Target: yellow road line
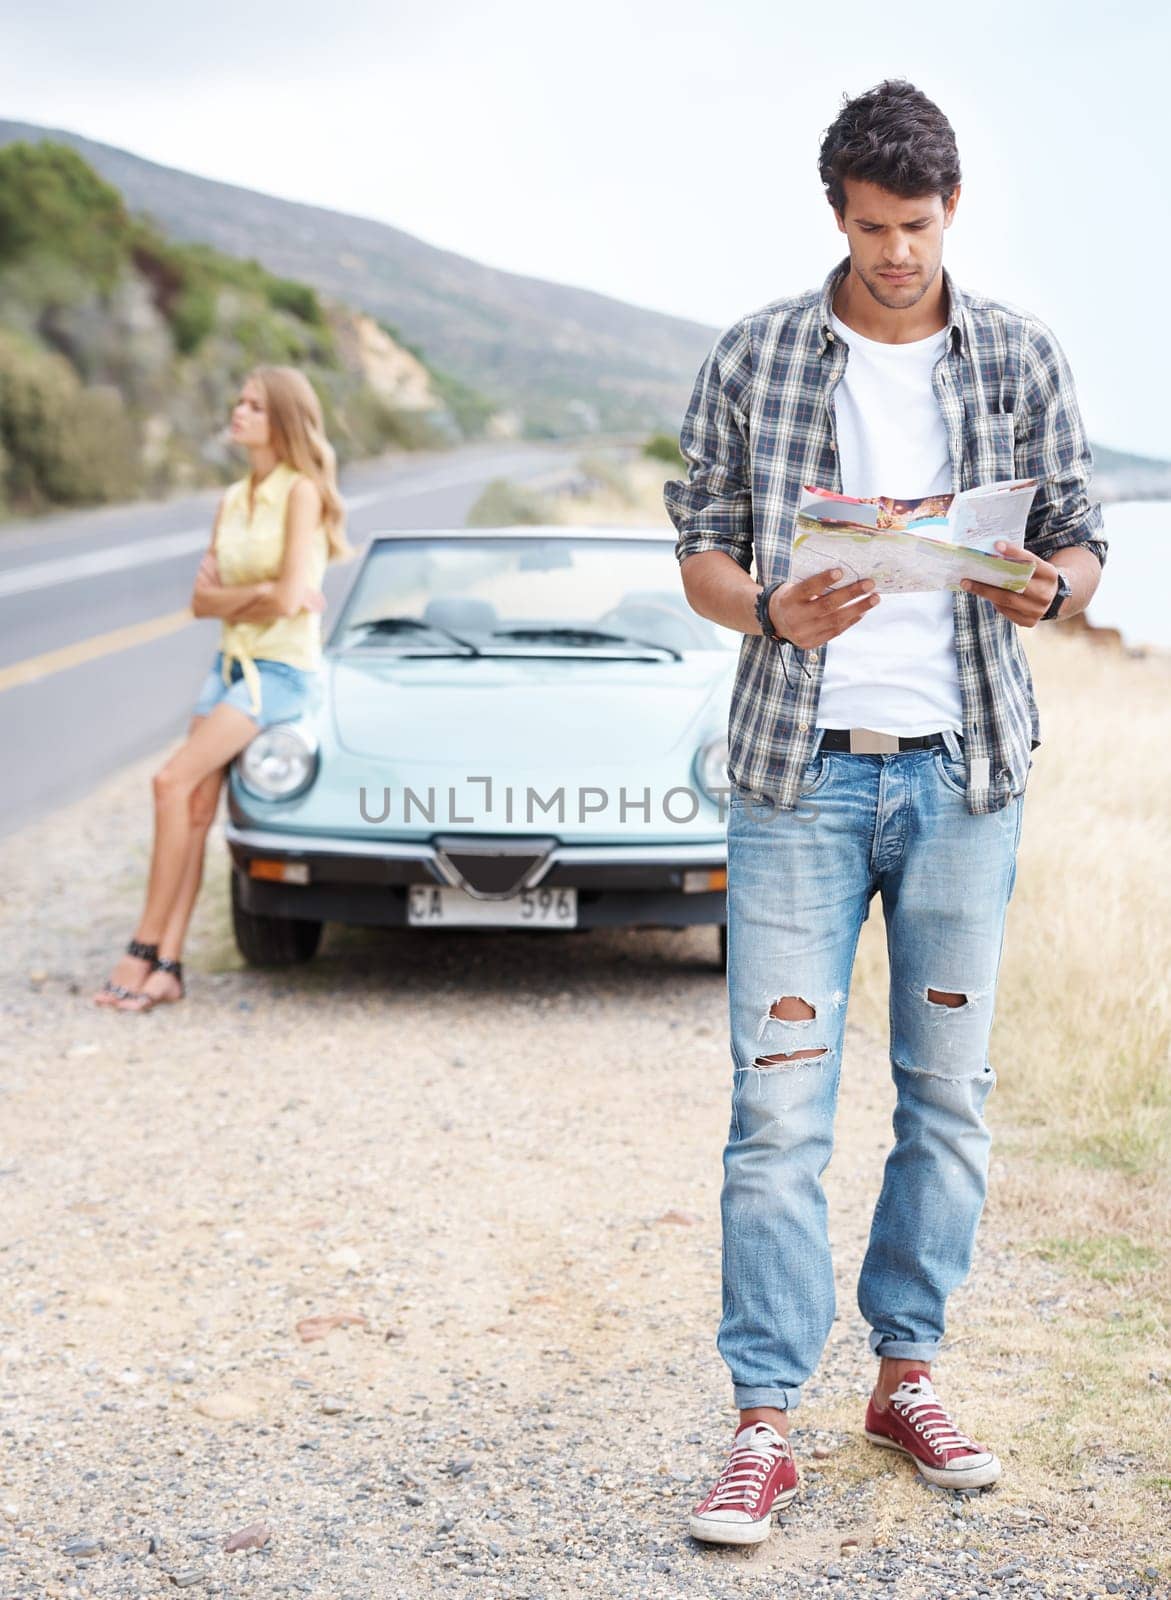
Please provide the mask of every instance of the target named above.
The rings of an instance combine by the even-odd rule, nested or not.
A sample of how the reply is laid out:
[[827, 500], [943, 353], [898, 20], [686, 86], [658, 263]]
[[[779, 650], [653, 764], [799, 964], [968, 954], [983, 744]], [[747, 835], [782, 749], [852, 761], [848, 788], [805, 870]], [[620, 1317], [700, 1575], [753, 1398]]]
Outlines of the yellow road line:
[[186, 608], [150, 620], [125, 626], [13, 664], [0, 670], [0, 693], [120, 651], [179, 631], [195, 620], [190, 609]]

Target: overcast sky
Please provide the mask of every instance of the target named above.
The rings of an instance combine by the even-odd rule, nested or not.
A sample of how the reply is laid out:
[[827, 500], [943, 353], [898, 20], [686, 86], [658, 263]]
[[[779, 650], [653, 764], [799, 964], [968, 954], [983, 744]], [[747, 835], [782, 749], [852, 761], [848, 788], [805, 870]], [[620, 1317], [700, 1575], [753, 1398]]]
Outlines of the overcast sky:
[[24, 8], [3, 0], [2, 115], [69, 129], [168, 164], [279, 195], [370, 216], [492, 265], [584, 286], [721, 327], [765, 301], [818, 284], [845, 249], [816, 174], [818, 142], [843, 101], [887, 77], [906, 76], [939, 103], [957, 131], [965, 184], [944, 257], [960, 283], [1031, 310], [1051, 325], [1071, 359], [1091, 436], [1116, 447], [1171, 456], [1171, 342], [1162, 273], [1171, 257], [1167, 64], [1171, 57], [1171, 11], [1148, 0], [1121, 0], [1112, 12], [1082, 0], [982, 0], [963, 15], [935, 3], [800, 5], [774, 0], [593, 0], [587, 7], [550, 0], [403, 0], [222, 4], [169, 8], [114, 0]]

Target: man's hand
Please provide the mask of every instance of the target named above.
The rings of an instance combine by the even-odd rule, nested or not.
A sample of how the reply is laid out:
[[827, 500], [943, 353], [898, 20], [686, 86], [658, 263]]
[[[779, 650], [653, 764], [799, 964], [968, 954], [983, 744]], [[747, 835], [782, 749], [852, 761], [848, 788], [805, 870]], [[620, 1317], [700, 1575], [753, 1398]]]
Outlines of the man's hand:
[[996, 553], [1010, 559], [1035, 561], [1035, 566], [1025, 589], [1018, 593], [968, 579], [962, 581], [960, 588], [988, 599], [1002, 615], [1021, 626], [1033, 628], [1048, 609], [1058, 588], [1058, 568], [1024, 548], [1002, 540], [996, 542]]
[[842, 576], [841, 569], [831, 569], [802, 580], [784, 584], [774, 592], [769, 603], [769, 615], [777, 631], [800, 648], [806, 649], [818, 646], [841, 633], [859, 621], [879, 600], [873, 579], [867, 578], [831, 591], [828, 586]]

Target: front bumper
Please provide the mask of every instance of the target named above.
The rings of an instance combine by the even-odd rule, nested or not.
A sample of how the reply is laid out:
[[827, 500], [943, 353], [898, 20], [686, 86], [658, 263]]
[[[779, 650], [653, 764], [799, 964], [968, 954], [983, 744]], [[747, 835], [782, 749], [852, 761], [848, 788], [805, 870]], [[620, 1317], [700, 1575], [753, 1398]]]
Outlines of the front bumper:
[[[449, 835], [435, 841], [354, 840], [270, 831], [229, 821], [224, 832], [237, 878], [238, 904], [253, 914], [304, 920], [387, 927], [407, 925], [407, 893], [411, 884], [460, 884], [448, 854], [468, 845], [491, 846], [491, 840], [457, 840]], [[723, 924], [726, 920], [726, 888], [702, 887], [707, 874], [726, 874], [726, 841], [669, 844], [583, 845], [511, 837], [498, 842], [505, 851], [534, 854], [534, 864], [518, 886], [525, 889], [574, 887], [577, 891], [577, 926], [680, 927]], [[307, 881], [295, 882], [253, 876], [252, 862], [290, 866]]]

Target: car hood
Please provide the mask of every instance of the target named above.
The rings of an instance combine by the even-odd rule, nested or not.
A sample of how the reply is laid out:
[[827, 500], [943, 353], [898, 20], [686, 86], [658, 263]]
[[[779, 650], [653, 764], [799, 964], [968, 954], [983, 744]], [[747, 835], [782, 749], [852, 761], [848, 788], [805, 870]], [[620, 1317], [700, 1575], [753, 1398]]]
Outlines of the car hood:
[[398, 769], [456, 762], [466, 771], [525, 771], [534, 765], [577, 770], [635, 755], [652, 762], [685, 747], [689, 759], [698, 737], [724, 731], [734, 662], [727, 655], [697, 652], [680, 662], [535, 658], [356, 660], [352, 657], [334, 658], [329, 667], [329, 696], [337, 747], [374, 765], [384, 762]]

